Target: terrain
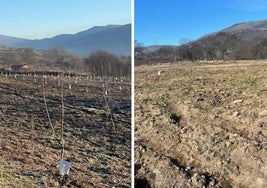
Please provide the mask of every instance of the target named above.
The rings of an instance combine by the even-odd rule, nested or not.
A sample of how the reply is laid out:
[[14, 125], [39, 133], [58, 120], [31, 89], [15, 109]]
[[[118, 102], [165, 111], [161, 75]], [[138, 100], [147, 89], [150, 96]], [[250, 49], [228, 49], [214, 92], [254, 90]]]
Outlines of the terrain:
[[100, 26], [96, 26], [84, 31], [79, 32], [75, 34], [63, 34], [50, 38], [32, 40], [28, 39], [16, 38], [16, 37], [0, 35], [0, 46], [16, 48], [33, 48], [39, 50], [48, 50], [54, 48], [62, 48], [70, 53], [82, 56], [87, 56], [91, 53], [99, 49], [104, 50], [117, 55], [131, 55], [131, 24], [127, 24], [125, 25], [114, 25]]
[[267, 60], [257, 61], [218, 61], [180, 62], [152, 65], [144, 65], [135, 67], [135, 144], [134, 148], [135, 158], [135, 187], [142, 187], [242, 187], [259, 188], [267, 187], [267, 65]]
[[[0, 73], [0, 93], [1, 93], [0, 104], [0, 187], [131, 187], [131, 120], [130, 83], [129, 78], [124, 77], [120, 78], [88, 76], [54, 76], [8, 74]], [[65, 148], [63, 158], [71, 163], [71, 168], [68, 176], [62, 177], [59, 174], [59, 161], [62, 148], [57, 139], [53, 134], [44, 103], [44, 94], [47, 104], [47, 109], [49, 112], [56, 136], [60, 138], [62, 116], [63, 118], [63, 136]], [[61, 95], [63, 98], [64, 113], [62, 113], [62, 106]], [[63, 95], [61, 93], [61, 87], [63, 83]]]

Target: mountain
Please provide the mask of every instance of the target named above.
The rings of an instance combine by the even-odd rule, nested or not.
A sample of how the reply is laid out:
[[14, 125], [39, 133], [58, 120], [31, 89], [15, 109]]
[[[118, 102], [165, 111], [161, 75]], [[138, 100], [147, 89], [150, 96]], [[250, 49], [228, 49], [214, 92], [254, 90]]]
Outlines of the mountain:
[[249, 40], [260, 37], [265, 38], [267, 38], [267, 20], [262, 20], [260, 21], [253, 21], [249, 22], [239, 23], [227, 28], [222, 30], [221, 32], [237, 35], [239, 39], [245, 40]]
[[104, 50], [117, 55], [131, 55], [131, 24], [127, 24], [125, 25], [118, 25], [98, 26], [88, 29], [89, 30], [79, 32], [75, 34], [64, 34], [56, 36], [51, 38], [47, 38], [38, 40], [32, 40], [12, 37], [8, 36], [0, 35], [0, 46], [10, 47], [17, 48], [32, 48], [40, 50], [47, 50], [53, 48], [63, 48], [69, 52], [72, 53], [83, 56], [87, 56], [91, 53], [99, 49]]
[[202, 59], [212, 60], [215, 59], [225, 60], [234, 59], [263, 59], [267, 58], [267, 20], [262, 20], [260, 21], [255, 21], [240, 23], [236, 24], [217, 32], [206, 35], [197, 40], [182, 46], [178, 47], [180, 57], [193, 60]]
[[[265, 20], [255, 21], [240, 23], [231, 26], [216, 32], [208, 34], [196, 40], [183, 45], [177, 46], [164, 46], [150, 53], [145, 53], [144, 57], [151, 57], [160, 59], [177, 60], [229, 60], [244, 59], [248, 60], [259, 59], [267, 59], [267, 19]], [[142, 53], [146, 52], [144, 49]]]

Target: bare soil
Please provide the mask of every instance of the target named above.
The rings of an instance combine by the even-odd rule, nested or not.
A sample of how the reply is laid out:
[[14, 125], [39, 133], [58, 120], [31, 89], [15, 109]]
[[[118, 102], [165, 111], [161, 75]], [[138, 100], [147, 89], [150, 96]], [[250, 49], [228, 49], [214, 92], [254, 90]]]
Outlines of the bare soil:
[[170, 64], [137, 66], [135, 70], [135, 175], [135, 187], [142, 187], [251, 187], [260, 188], [267, 187], [267, 61], [231, 61], [227, 62], [183, 62]]
[[[24, 76], [0, 75], [0, 76], [0, 137], [1, 141], [0, 152], [0, 187], [130, 187], [131, 185], [131, 114], [130, 89], [129, 80], [108, 80], [104, 81], [99, 78], [79, 77], [60, 78], [49, 76], [45, 78], [45, 88], [48, 108], [56, 134], [60, 138], [61, 108], [61, 89], [60, 84], [64, 84], [64, 109], [65, 113], [64, 122], [64, 138], [65, 146], [64, 159], [70, 161], [72, 167], [67, 178], [59, 176], [59, 164], [61, 147], [53, 135], [48, 121], [43, 98], [42, 82], [43, 76]], [[111, 110], [114, 122], [113, 126], [107, 104], [108, 103]], [[105, 90], [109, 91], [105, 103], [104, 97]]]

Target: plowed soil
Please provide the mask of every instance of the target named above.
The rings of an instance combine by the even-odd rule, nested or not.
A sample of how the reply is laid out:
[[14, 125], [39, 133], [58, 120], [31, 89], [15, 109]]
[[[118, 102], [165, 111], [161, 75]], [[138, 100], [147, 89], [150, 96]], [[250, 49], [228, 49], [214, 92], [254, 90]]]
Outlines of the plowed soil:
[[267, 188], [267, 61], [232, 61], [230, 62], [187, 62], [148, 66], [139, 66], [135, 68], [135, 155], [135, 187], [244, 187]]
[[[0, 187], [120, 187], [131, 187], [131, 127], [130, 123], [131, 115], [130, 89], [129, 80], [113, 80], [106, 78], [106, 81], [99, 78], [77, 77], [62, 78], [49, 76], [27, 76], [1, 75], [0, 78], [0, 151]], [[63, 177], [59, 176], [59, 164], [61, 147], [57, 140], [54, 136], [49, 122], [44, 103], [42, 86], [44, 81], [47, 104], [56, 135], [60, 138], [61, 122], [61, 85], [63, 82], [64, 100], [64, 135], [63, 135], [65, 146], [64, 159], [70, 161], [72, 166], [68, 176]], [[112, 113], [114, 124], [112, 122], [109, 107]]]

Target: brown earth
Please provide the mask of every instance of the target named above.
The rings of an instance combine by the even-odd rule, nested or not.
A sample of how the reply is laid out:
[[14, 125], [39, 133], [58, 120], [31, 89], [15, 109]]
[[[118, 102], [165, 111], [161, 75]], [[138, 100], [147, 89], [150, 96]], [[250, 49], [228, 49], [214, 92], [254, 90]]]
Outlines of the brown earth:
[[[187, 62], [148, 66], [139, 66], [135, 68], [135, 186], [138, 187], [251, 187], [259, 188], [267, 187], [267, 61], [233, 61], [231, 62]], [[160, 76], [157, 75], [160, 70]]]
[[[64, 82], [64, 108], [65, 112], [64, 123], [64, 138], [65, 146], [64, 159], [69, 160], [72, 166], [68, 177], [61, 178], [59, 175], [59, 164], [61, 147], [53, 135], [48, 120], [43, 99], [42, 80], [42, 76], [12, 76], [0, 75], [0, 136], [1, 140], [0, 153], [0, 187], [119, 187], [131, 187], [131, 115], [130, 88], [129, 81], [125, 80], [121, 83], [117, 81], [104, 81], [94, 78], [90, 81], [90, 78], [82, 77], [78, 78], [68, 78], [46, 77], [46, 83], [45, 87], [47, 99], [47, 104], [55, 131], [57, 136], [60, 136], [61, 110], [61, 90], [59, 84]], [[108, 89], [107, 103], [105, 102], [103, 92], [103, 84], [106, 83], [104, 87]], [[107, 104], [108, 103], [113, 114], [114, 125], [113, 126]], [[69, 82], [72, 85], [70, 90]]]

